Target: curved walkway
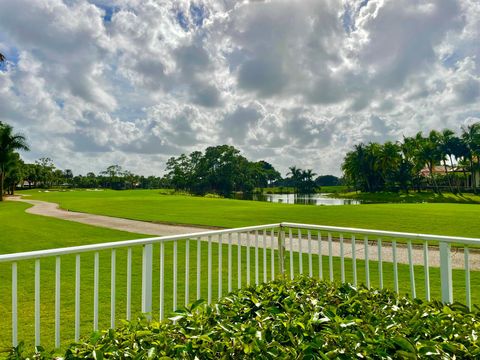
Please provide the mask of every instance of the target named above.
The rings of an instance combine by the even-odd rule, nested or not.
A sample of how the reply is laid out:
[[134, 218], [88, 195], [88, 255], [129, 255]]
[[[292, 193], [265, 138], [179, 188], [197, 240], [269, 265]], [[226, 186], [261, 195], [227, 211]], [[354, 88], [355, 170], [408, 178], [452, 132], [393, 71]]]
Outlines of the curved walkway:
[[95, 226], [135, 233], [140, 234], [162, 236], [166, 236], [191, 233], [201, 231], [205, 231], [205, 228], [190, 226], [180, 226], [154, 223], [107, 216], [84, 213], [65, 210], [60, 208], [58, 204], [49, 202], [28, 199], [17, 196], [7, 198], [8, 200], [23, 202], [34, 205], [25, 210], [27, 213], [57, 218], [65, 220], [77, 222]]
[[[204, 231], [205, 227], [163, 224], [99, 215], [71, 211], [60, 209], [58, 204], [15, 196], [7, 198], [12, 201], [19, 201], [34, 205], [26, 210], [27, 213], [58, 218], [65, 220], [134, 233], [158, 236], [165, 236], [194, 233]], [[452, 268], [464, 268], [464, 254], [462, 249], [452, 249]], [[440, 263], [438, 247], [429, 247], [429, 265], [437, 268]], [[286, 251], [292, 247], [294, 251], [299, 251], [300, 245], [305, 253], [308, 244], [305, 239], [300, 243], [297, 237], [293, 237], [293, 245], [286, 239]], [[397, 244], [397, 261], [408, 265], [408, 253], [405, 245]], [[423, 247], [414, 247], [412, 254], [414, 265], [424, 265]], [[472, 270], [480, 270], [480, 253], [476, 251], [470, 251], [470, 265]], [[390, 245], [384, 242], [382, 250], [382, 261], [387, 262], [392, 262], [392, 253]], [[378, 249], [375, 241], [370, 241], [368, 247], [369, 259], [374, 261], [378, 259]], [[356, 243], [356, 259], [365, 259], [365, 249], [363, 240], [358, 239]], [[332, 243], [332, 256], [340, 256], [340, 245], [337, 238]], [[344, 246], [344, 257], [352, 258], [351, 245], [346, 238]], [[312, 253], [318, 254], [318, 245], [317, 241], [312, 241]], [[240, 241], [245, 246], [249, 240], [246, 234], [242, 234]], [[323, 255], [327, 255], [327, 242], [323, 241], [322, 251]], [[260, 235], [259, 246], [263, 247], [263, 239]], [[233, 239], [232, 243], [238, 243], [237, 239]], [[266, 247], [271, 246], [268, 239]]]

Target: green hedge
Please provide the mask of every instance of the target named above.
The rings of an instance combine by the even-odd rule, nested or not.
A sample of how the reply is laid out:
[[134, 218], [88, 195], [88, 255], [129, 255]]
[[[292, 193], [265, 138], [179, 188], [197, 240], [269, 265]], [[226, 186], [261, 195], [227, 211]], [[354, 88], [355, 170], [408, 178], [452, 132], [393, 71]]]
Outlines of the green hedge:
[[[464, 305], [456, 304], [445, 306], [439, 302], [425, 302], [397, 296], [389, 290], [369, 290], [363, 287], [355, 288], [347, 284], [341, 285], [318, 281], [308, 278], [302, 278], [292, 281], [277, 281], [238, 291], [229, 295], [213, 306], [205, 306], [200, 302], [195, 303], [188, 309], [178, 312], [178, 316], [162, 323], [145, 321], [125, 322], [120, 328], [93, 334], [91, 338], [80, 344], [72, 344], [64, 355], [66, 359], [102, 358], [115, 359], [133, 358], [140, 359], [270, 359], [274, 358], [291, 359], [350, 359], [354, 358], [401, 359], [431, 358], [435, 359], [466, 358], [480, 358], [480, 340], [476, 337], [480, 329], [479, 313], [469, 311]], [[23, 358], [20, 348], [11, 353], [12, 358]], [[49, 354], [39, 353], [37, 358], [49, 358]]]

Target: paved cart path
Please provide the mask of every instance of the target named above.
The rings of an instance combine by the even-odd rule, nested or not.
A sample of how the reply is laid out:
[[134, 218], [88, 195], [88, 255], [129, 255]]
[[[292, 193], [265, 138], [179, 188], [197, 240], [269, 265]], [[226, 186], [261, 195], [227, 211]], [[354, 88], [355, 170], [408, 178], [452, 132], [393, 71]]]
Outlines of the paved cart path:
[[[24, 202], [33, 205], [26, 210], [27, 213], [58, 218], [64, 220], [140, 234], [163, 236], [194, 233], [206, 231], [210, 228], [195, 226], [175, 225], [156, 223], [106, 216], [71, 211], [60, 209], [58, 204], [15, 196], [7, 198], [12, 201]], [[307, 253], [309, 246], [308, 242], [305, 238], [300, 242], [295, 231], [291, 243], [286, 233], [286, 250], [299, 251], [301, 245], [302, 251]], [[452, 249], [452, 268], [464, 268], [464, 254], [462, 249]], [[232, 243], [236, 245], [239, 241], [243, 246], [250, 242], [250, 246], [255, 246], [255, 239], [253, 234], [242, 234], [239, 239], [236, 234], [232, 238]], [[397, 244], [397, 261], [408, 265], [408, 252], [406, 246], [402, 244]], [[424, 265], [423, 247], [413, 246], [412, 257], [414, 264]], [[437, 247], [431, 247], [428, 254], [430, 266], [439, 266], [440, 260], [439, 252]], [[393, 262], [391, 244], [384, 242], [382, 249], [382, 261], [387, 262]], [[476, 251], [470, 251], [470, 265], [472, 270], [480, 270], [480, 253]], [[363, 239], [356, 239], [356, 259], [365, 259], [365, 248]], [[378, 249], [376, 241], [370, 241], [368, 247], [369, 260], [378, 260]], [[263, 238], [263, 232], [259, 231], [258, 245], [263, 248], [264, 240], [267, 247], [271, 247], [272, 243], [269, 230], [266, 239]], [[352, 258], [352, 246], [349, 238], [345, 237], [344, 248], [344, 255], [348, 258]], [[332, 242], [332, 256], [340, 256], [341, 248], [339, 240], [335, 238]], [[315, 232], [311, 242], [311, 252], [318, 255], [318, 243]], [[323, 255], [328, 255], [328, 243], [324, 236], [321, 251]], [[294, 254], [294, 262], [298, 265], [298, 254]], [[218, 237], [214, 237], [213, 241], [218, 241]], [[274, 239], [274, 247], [278, 241]]]

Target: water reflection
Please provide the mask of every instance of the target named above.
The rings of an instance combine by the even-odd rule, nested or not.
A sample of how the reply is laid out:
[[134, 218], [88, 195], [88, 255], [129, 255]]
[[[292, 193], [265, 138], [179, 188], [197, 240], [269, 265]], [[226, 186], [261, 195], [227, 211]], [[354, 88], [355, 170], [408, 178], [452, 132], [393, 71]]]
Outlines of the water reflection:
[[295, 204], [314, 205], [328, 205], [326, 206], [335, 205], [352, 205], [361, 204], [361, 201], [349, 199], [336, 198], [328, 197], [327, 194], [303, 194], [299, 195], [295, 194], [252, 194], [248, 195], [244, 194], [238, 194], [235, 198], [247, 200], [262, 201], [277, 203]]

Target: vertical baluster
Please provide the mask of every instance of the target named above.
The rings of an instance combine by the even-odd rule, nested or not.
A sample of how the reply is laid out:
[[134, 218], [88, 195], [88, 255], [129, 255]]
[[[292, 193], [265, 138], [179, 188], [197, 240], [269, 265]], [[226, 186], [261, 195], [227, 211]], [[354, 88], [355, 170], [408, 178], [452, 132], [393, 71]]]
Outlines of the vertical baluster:
[[221, 298], [222, 294], [222, 267], [223, 263], [222, 262], [223, 242], [223, 237], [220, 233], [218, 236], [218, 298]]
[[126, 292], [127, 290], [126, 299], [126, 320], [130, 321], [131, 319], [131, 291], [132, 269], [132, 249], [128, 247], [127, 252], [127, 287]]
[[230, 293], [232, 290], [232, 276], [233, 278], [232, 269], [232, 233], [229, 233], [228, 236], [228, 292]]
[[212, 300], [212, 238], [210, 234], [208, 237], [208, 267], [207, 271], [208, 275], [208, 285], [207, 292], [208, 290], [207, 298], [208, 304], [211, 304]]
[[262, 236], [263, 248], [263, 282], [266, 283], [267, 281], [267, 246], [266, 241], [267, 243], [266, 229], [264, 229], [263, 232]]
[[111, 255], [111, 315], [110, 328], [114, 329], [115, 327], [115, 313], [116, 309], [115, 305], [116, 295], [116, 250], [112, 248]]
[[369, 249], [368, 238], [369, 237], [365, 236], [364, 241], [364, 245], [365, 263], [365, 267], [366, 285], [369, 290], [370, 288], [370, 282], [369, 263]]
[[173, 302], [172, 307], [173, 311], [176, 311], [177, 307], [178, 284], [178, 275], [177, 277], [178, 271], [178, 241], [174, 239], [173, 244]]
[[159, 293], [160, 291], [159, 302], [159, 311], [160, 315], [159, 316], [161, 322], [164, 318], [164, 307], [165, 309], [164, 293], [165, 265], [165, 242], [161, 240], [160, 245], [160, 262], [159, 267], [161, 268], [159, 269], [160, 275], [160, 286]]
[[393, 240], [392, 243], [393, 266], [394, 285], [394, 289], [397, 294], [399, 294], [399, 290], [398, 271], [397, 250], [397, 244], [396, 240]]
[[410, 239], [407, 241], [408, 255], [409, 268], [410, 276], [411, 292], [412, 298], [416, 298], [415, 278], [414, 275], [414, 268], [412, 250], [412, 242]]
[[383, 289], [383, 270], [382, 251], [382, 240], [379, 238], [377, 241], [377, 247], [378, 261], [379, 281], [379, 285], [380, 289]]
[[318, 231], [318, 263], [319, 279], [322, 280], [323, 280], [323, 273], [322, 254], [322, 238], [321, 233], [322, 232]]
[[353, 280], [353, 284], [356, 288], [357, 284], [357, 274], [356, 255], [356, 242], [355, 235], [352, 235], [351, 237], [352, 251], [352, 262]]
[[17, 318], [17, 264], [18, 263], [14, 262], [12, 264], [12, 346], [15, 347], [18, 345], [18, 334], [17, 329], [18, 331]]
[[274, 229], [272, 229], [270, 238], [271, 240], [271, 246], [270, 250], [271, 260], [270, 258], [271, 264], [271, 280], [273, 281], [275, 278], [275, 260], [274, 262], [275, 256], [275, 250], [274, 252], [275, 246], [274, 233]]
[[197, 238], [197, 275], [196, 292], [197, 292], [196, 296], [196, 300], [200, 299], [201, 297], [201, 238]]
[[290, 254], [290, 277], [292, 281], [294, 278], [294, 273], [293, 254], [293, 241], [292, 230], [293, 229], [289, 228], [289, 236]]
[[237, 233], [237, 276], [238, 274], [237, 283], [237, 288], [239, 289], [241, 288], [242, 280], [242, 273], [241, 268], [242, 262], [241, 257], [242, 259], [242, 246], [241, 233]]
[[340, 240], [339, 238], [340, 244], [340, 254], [341, 272], [341, 282], [344, 283], [345, 281], [345, 272], [344, 253], [344, 241], [343, 234], [340, 234]]
[[251, 270], [250, 265], [250, 234], [248, 231], [246, 234], [246, 239], [247, 243], [246, 250], [247, 251], [246, 255], [247, 261], [247, 286], [250, 286], [250, 274]]
[[35, 346], [40, 346], [40, 341], [41, 343], [40, 336], [40, 259], [36, 259], [35, 262]]
[[330, 281], [332, 281], [334, 280], [333, 267], [333, 250], [332, 237], [331, 233], [328, 233], [328, 247], [329, 265], [329, 275]]
[[255, 284], [258, 285], [259, 283], [259, 255], [258, 251], [259, 245], [259, 241], [258, 230], [255, 230]]
[[298, 229], [298, 238], [299, 256], [299, 274], [302, 275], [303, 273], [303, 254], [302, 245], [303, 241], [302, 238], [301, 229]]
[[78, 342], [80, 335], [80, 275], [80, 256], [78, 253], [76, 256], [75, 287], [75, 342]]
[[98, 327], [99, 315], [98, 316], [99, 308], [98, 309], [99, 301], [99, 253], [95, 251], [94, 256], [94, 302], [93, 306], [94, 310], [93, 325], [93, 329], [94, 331], [98, 331]]
[[190, 248], [189, 243], [190, 243], [189, 239], [186, 239], [185, 246], [185, 297], [185, 307], [187, 307], [189, 303], [189, 278], [190, 258]]
[[309, 268], [309, 276], [312, 277], [313, 277], [313, 272], [312, 253], [312, 245], [311, 236], [311, 232], [309, 229], [307, 233], [308, 243], [308, 250]]
[[152, 291], [153, 267], [153, 244], [146, 244], [143, 246], [142, 257], [142, 313], [146, 314], [147, 318], [151, 320], [152, 306], [152, 299], [153, 295]]
[[453, 301], [452, 265], [451, 260], [452, 260], [451, 251], [451, 244], [443, 241], [439, 242], [440, 264], [441, 288], [442, 298], [442, 302], [447, 303], [452, 303]]
[[60, 346], [60, 312], [61, 306], [60, 302], [61, 296], [61, 261], [60, 256], [56, 256], [55, 277], [55, 347], [58, 349]]
[[279, 269], [280, 275], [282, 279], [286, 279], [285, 260], [286, 243], [285, 240], [285, 227], [283, 227], [280, 223], [280, 226], [278, 234], [277, 246], [279, 263]]
[[469, 247], [464, 247], [464, 258], [465, 274], [466, 294], [466, 304], [469, 309], [471, 309], [471, 291], [470, 270], [469, 251]]
[[428, 243], [426, 240], [423, 245], [424, 268], [425, 281], [425, 285], [426, 299], [429, 302], [431, 297], [430, 292], [430, 288], [429, 267], [429, 252]]

